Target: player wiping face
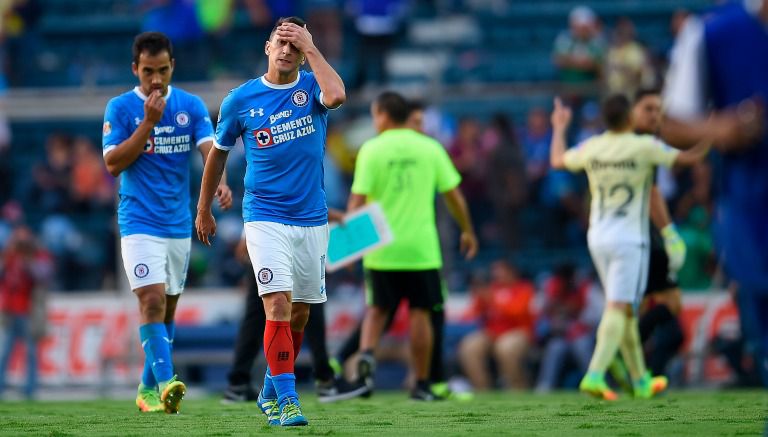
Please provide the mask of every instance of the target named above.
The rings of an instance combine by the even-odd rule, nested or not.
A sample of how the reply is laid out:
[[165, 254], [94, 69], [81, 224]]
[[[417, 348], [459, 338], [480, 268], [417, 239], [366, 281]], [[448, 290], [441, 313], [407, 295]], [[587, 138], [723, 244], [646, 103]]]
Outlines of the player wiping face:
[[294, 23], [286, 22], [276, 28], [269, 41], [265, 42], [265, 51], [269, 60], [269, 65], [267, 75], [268, 80], [273, 83], [289, 83], [294, 81], [300, 67], [305, 61], [304, 49], [312, 45], [312, 38], [305, 26], [300, 26]]

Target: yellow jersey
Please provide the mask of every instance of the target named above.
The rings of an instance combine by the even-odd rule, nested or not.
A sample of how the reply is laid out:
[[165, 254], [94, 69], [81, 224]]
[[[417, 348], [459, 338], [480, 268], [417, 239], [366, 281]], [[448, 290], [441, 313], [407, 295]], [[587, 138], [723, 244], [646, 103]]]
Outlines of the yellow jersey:
[[590, 222], [588, 234], [589, 245], [600, 245], [648, 243], [649, 237], [649, 196], [653, 181], [654, 170], [657, 165], [670, 166], [674, 163], [679, 151], [668, 146], [652, 135], [640, 135], [629, 132], [618, 133], [607, 131], [602, 134], [591, 137], [565, 153], [564, 164], [567, 169], [574, 172], [583, 170], [587, 173], [591, 195]]

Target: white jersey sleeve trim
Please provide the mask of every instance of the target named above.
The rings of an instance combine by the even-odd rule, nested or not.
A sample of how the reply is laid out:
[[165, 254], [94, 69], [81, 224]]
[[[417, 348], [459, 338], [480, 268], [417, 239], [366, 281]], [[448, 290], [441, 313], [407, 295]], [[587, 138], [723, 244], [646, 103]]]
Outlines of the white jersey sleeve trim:
[[229, 146], [229, 147], [219, 144], [214, 137], [213, 142], [214, 147], [218, 149], [223, 151], [227, 151], [227, 152], [233, 149], [235, 147], [233, 146]]
[[105, 157], [108, 153], [117, 148], [117, 145], [107, 145], [103, 150], [103, 157]]
[[321, 91], [319, 95], [319, 99], [322, 106], [327, 109], [330, 110], [336, 110], [340, 108], [344, 104], [332, 108], [325, 105], [324, 100], [324, 95], [322, 91]]
[[694, 119], [704, 114], [709, 100], [706, 66], [706, 50], [704, 40], [704, 24], [698, 17], [692, 17], [687, 19], [672, 51], [670, 68], [667, 74], [663, 98], [666, 113], [672, 117], [684, 120]]
[[214, 136], [207, 136], [200, 139], [196, 142], [196, 146], [199, 148], [201, 144], [206, 143], [204, 142], [213, 141], [215, 144], [215, 140]]

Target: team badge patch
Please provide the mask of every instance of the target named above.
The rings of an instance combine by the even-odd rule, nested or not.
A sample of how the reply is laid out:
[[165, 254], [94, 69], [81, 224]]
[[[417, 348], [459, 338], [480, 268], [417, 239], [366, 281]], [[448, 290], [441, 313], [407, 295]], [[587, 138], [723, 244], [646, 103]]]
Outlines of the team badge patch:
[[111, 123], [109, 121], [105, 121], [103, 124], [103, 135], [109, 135], [112, 131]]
[[268, 284], [272, 281], [273, 277], [273, 275], [272, 271], [268, 268], [263, 268], [259, 270], [257, 277], [260, 284], [264, 285]]
[[302, 107], [307, 105], [309, 101], [309, 97], [307, 92], [300, 89], [293, 92], [291, 99], [293, 104], [298, 107]]
[[187, 127], [190, 123], [190, 118], [189, 114], [185, 111], [180, 111], [175, 114], [175, 121], [177, 125], [178, 126], [182, 128]]
[[134, 269], [134, 273], [137, 278], [142, 278], [146, 277], [149, 273], [149, 269], [147, 265], [142, 263], [136, 265]]
[[258, 129], [253, 132], [254, 136], [257, 141], [259, 148], [269, 146], [273, 144], [273, 139], [269, 129]]

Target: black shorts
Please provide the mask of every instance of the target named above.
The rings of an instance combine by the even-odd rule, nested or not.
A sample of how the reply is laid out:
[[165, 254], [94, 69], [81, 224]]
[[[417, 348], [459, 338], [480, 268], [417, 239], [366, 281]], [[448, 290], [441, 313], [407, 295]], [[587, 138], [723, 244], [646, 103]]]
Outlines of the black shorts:
[[402, 299], [408, 299], [409, 307], [430, 310], [443, 303], [443, 292], [440, 274], [437, 269], [412, 271], [386, 271], [367, 269], [365, 273], [366, 285], [366, 298], [367, 304], [386, 309], [396, 308]]
[[645, 293], [647, 295], [662, 292], [672, 288], [676, 288], [678, 285], [669, 269], [669, 260], [660, 231], [656, 227], [652, 225], [650, 227], [650, 252], [647, 287]]

